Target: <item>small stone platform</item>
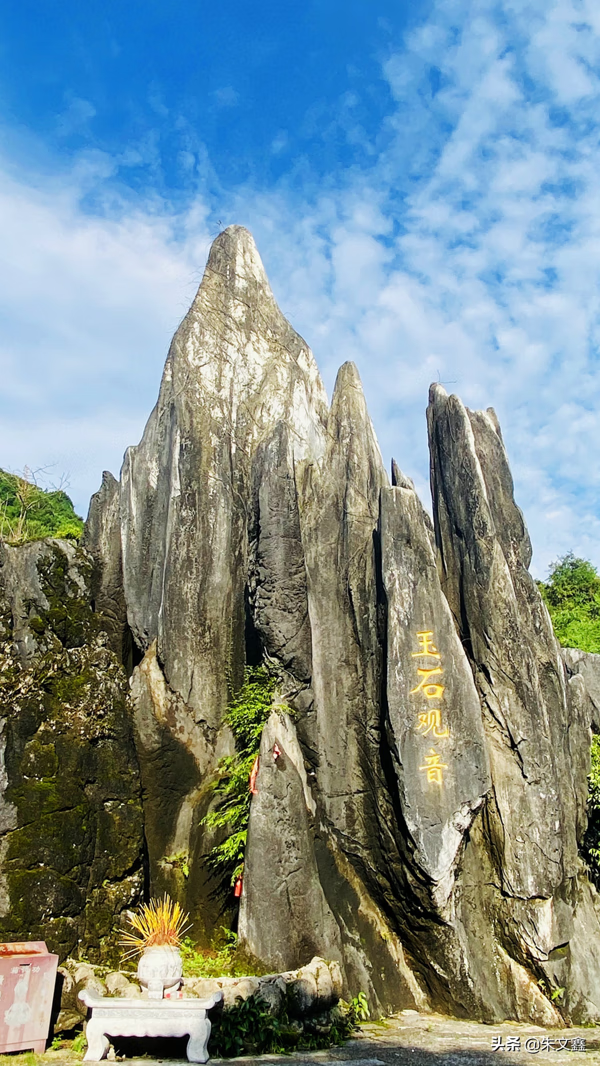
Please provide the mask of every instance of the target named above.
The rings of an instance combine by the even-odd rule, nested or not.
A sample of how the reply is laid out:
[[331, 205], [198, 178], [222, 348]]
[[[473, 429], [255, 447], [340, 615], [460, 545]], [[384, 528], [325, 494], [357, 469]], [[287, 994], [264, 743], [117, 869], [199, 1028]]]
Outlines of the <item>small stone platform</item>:
[[209, 1057], [207, 1047], [212, 1025], [206, 1012], [222, 1001], [223, 992], [217, 992], [207, 999], [154, 1000], [137, 998], [106, 997], [92, 990], [86, 989], [79, 993], [80, 998], [93, 1012], [87, 1025], [86, 1034], [88, 1049], [85, 1055], [85, 1061], [100, 1061], [106, 1056], [109, 1046], [109, 1037], [181, 1037], [188, 1035], [187, 1056], [189, 1062], [206, 1063]]

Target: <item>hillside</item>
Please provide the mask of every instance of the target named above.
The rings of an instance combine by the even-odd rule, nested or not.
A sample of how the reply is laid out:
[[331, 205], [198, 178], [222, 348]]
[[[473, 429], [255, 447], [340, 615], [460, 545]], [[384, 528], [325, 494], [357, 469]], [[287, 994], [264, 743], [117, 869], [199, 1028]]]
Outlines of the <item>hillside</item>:
[[42, 488], [27, 477], [16, 475], [0, 469], [0, 536], [12, 545], [53, 537], [78, 541], [83, 531], [83, 521], [75, 512], [69, 496], [62, 490], [49, 491]]

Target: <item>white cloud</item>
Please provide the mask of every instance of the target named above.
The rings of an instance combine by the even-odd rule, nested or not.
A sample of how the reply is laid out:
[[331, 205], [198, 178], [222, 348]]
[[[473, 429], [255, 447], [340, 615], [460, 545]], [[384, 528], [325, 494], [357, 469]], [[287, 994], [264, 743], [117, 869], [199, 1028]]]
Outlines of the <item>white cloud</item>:
[[237, 106], [239, 99], [239, 94], [232, 86], [228, 86], [217, 89], [211, 94], [219, 107], [229, 108]]
[[59, 136], [67, 137], [75, 133], [81, 133], [87, 128], [91, 120], [96, 114], [96, 110], [90, 101], [75, 96], [70, 98], [68, 105], [64, 111], [57, 118], [57, 131]]
[[0, 264], [1, 465], [13, 469], [53, 466], [58, 473], [69, 472], [71, 491], [79, 509], [85, 511], [90, 493], [98, 485], [104, 466], [118, 474], [125, 446], [137, 440], [154, 402], [171, 333], [187, 309], [198, 281], [193, 271], [205, 257], [209, 244], [201, 204], [187, 216], [193, 232], [183, 244], [174, 235], [178, 220], [163, 212], [125, 210], [111, 221], [85, 215], [80, 200], [87, 187], [80, 170], [66, 185], [37, 187], [0, 174], [0, 226], [3, 236]]

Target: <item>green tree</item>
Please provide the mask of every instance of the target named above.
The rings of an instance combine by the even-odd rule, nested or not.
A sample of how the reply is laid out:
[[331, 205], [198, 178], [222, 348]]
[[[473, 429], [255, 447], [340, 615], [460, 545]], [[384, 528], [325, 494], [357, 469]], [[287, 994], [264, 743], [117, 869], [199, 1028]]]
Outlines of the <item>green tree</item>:
[[83, 532], [83, 520], [76, 515], [70, 497], [61, 489], [45, 490], [36, 483], [36, 474], [25, 468], [23, 475], [13, 474], [0, 469], [0, 537], [12, 545], [50, 537], [78, 540]]
[[[538, 582], [541, 593], [548, 607], [556, 636], [563, 646], [577, 648], [587, 652], [600, 653], [600, 577], [595, 568], [590, 562], [568, 553], [551, 566], [547, 582]], [[583, 843], [582, 852], [596, 887], [600, 890], [600, 736], [593, 736], [592, 741], [588, 799], [588, 824]]]
[[578, 648], [584, 651], [600, 653], [600, 577], [592, 563], [568, 553], [551, 565], [547, 582], [537, 582], [549, 610], [557, 638], [563, 646]]

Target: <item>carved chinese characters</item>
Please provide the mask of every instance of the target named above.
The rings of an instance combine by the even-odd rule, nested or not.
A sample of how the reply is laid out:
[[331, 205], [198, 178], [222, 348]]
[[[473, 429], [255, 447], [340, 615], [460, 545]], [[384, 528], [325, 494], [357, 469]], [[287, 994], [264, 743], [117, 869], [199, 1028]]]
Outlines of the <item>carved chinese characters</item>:
[[[422, 630], [416, 633], [420, 649], [412, 653], [412, 657], [421, 660], [437, 660], [438, 665], [418, 666], [417, 673], [420, 679], [418, 684], [411, 691], [411, 695], [424, 697], [426, 701], [440, 702], [443, 697], [445, 686], [440, 683], [442, 675], [441, 656], [433, 642], [433, 630]], [[419, 713], [417, 730], [423, 736], [430, 734], [437, 739], [445, 739], [449, 737], [449, 729], [442, 725], [442, 706], [432, 706]], [[432, 746], [418, 770], [426, 772], [428, 782], [441, 786], [443, 782], [443, 771], [449, 767], [441, 761], [441, 757]]]
[[388, 608], [387, 655], [387, 692], [389, 721], [398, 755], [397, 770], [398, 791], [406, 825], [416, 845], [415, 859], [445, 897], [451, 890], [451, 873], [463, 836], [489, 785], [480, 705], [469, 666], [447, 602], [442, 592], [425, 514], [412, 488], [395, 487], [382, 490], [381, 509], [382, 570]]

